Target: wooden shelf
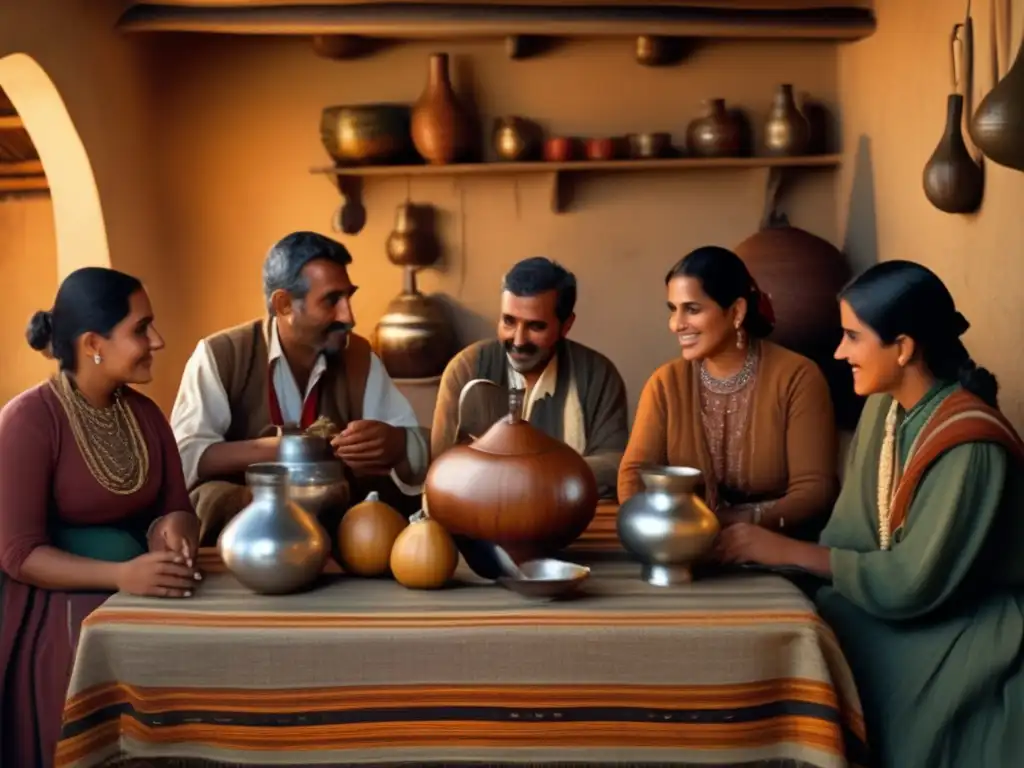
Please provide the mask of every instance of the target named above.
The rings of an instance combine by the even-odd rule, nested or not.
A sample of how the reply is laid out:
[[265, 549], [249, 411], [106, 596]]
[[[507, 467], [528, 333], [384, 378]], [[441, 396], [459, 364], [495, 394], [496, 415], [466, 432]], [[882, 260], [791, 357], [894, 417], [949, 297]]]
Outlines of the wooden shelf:
[[361, 186], [365, 179], [385, 179], [419, 177], [462, 177], [548, 175], [552, 178], [552, 211], [560, 214], [569, 208], [571, 197], [571, 181], [577, 176], [613, 174], [680, 171], [743, 170], [768, 169], [776, 174], [807, 169], [835, 168], [841, 163], [841, 155], [835, 154], [796, 157], [748, 157], [707, 159], [695, 158], [675, 158], [640, 160], [585, 161], [554, 162], [495, 162], [440, 165], [368, 166], [319, 167], [311, 169], [311, 173], [334, 177], [345, 204], [351, 199], [359, 199]]
[[195, 0], [191, 2], [137, 3], [125, 11], [116, 26], [125, 32], [181, 32], [256, 35], [345, 35], [387, 39], [480, 39], [513, 36], [564, 37], [633, 37], [647, 34], [690, 38], [807, 39], [845, 41], [863, 39], [875, 31], [874, 11], [857, 0], [841, 3], [829, 0], [776, 2], [714, 2], [608, 3], [527, 5], [511, 0], [507, 4], [490, 2], [398, 3], [244, 3], [234, 2], [214, 3]]

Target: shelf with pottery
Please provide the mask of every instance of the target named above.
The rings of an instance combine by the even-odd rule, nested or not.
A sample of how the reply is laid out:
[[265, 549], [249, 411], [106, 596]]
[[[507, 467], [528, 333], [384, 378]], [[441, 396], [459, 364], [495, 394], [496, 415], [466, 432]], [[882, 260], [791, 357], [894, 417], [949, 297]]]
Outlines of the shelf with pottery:
[[36, 160], [26, 160], [28, 161], [10, 162], [0, 161], [0, 193], [48, 191], [49, 186], [40, 161]]
[[415, 2], [323, 0], [275, 0], [271, 2], [240, 2], [236, 0], [168, 0], [135, 3], [118, 19], [117, 29], [127, 32], [179, 32], [225, 34], [312, 36], [317, 53], [339, 59], [365, 56], [394, 41], [432, 39], [505, 39], [509, 55], [516, 58], [545, 50], [551, 39], [582, 37], [634, 38], [655, 35], [664, 40], [706, 38], [855, 41], [875, 32], [875, 16], [868, 0], [726, 0], [657, 0], [640, 4], [616, 0], [546, 0], [542, 2], [496, 2], [492, 0], [448, 0]]
[[367, 179], [408, 179], [418, 177], [453, 177], [514, 176], [548, 174], [552, 180], [551, 208], [554, 213], [562, 213], [570, 209], [572, 184], [578, 176], [622, 173], [749, 170], [766, 169], [778, 173], [807, 169], [839, 167], [841, 155], [827, 154], [795, 157], [663, 158], [608, 160], [497, 162], [353, 167], [315, 167], [311, 172], [335, 178], [344, 201], [360, 193], [363, 182]]

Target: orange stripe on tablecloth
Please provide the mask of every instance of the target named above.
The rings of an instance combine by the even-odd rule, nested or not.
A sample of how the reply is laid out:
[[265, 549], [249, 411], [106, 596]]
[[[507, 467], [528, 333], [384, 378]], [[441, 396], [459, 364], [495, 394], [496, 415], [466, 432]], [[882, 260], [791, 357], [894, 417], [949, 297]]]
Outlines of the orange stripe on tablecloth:
[[150, 728], [127, 716], [120, 717], [120, 734], [103, 725], [59, 744], [55, 767], [62, 768], [90, 754], [114, 744], [122, 736], [152, 745], [187, 743], [237, 751], [303, 751], [389, 748], [483, 747], [499, 749], [537, 747], [609, 748], [627, 745], [638, 748], [733, 749], [766, 747], [782, 742], [802, 744], [843, 757], [844, 749], [840, 728], [816, 718], [792, 715], [732, 724], [711, 724], [660, 722], [616, 722], [613, 729], [608, 722], [561, 722], [549, 720], [526, 722], [427, 721], [404, 723], [362, 723], [337, 725], [252, 727], [216, 724], [188, 724]]
[[767, 622], [817, 624], [821, 619], [812, 611], [778, 611], [676, 612], [635, 611], [549, 612], [545, 611], [486, 613], [468, 612], [440, 612], [399, 614], [345, 613], [308, 613], [204, 612], [156, 608], [148, 609], [101, 608], [88, 615], [83, 624], [87, 626], [118, 624], [235, 628], [344, 629], [391, 629], [414, 628], [425, 629], [515, 627], [631, 627], [720, 626], [724, 627], [757, 626]]
[[95, 686], [72, 697], [64, 707], [65, 722], [77, 720], [108, 707], [129, 703], [138, 712], [156, 713], [183, 710], [226, 711], [249, 713], [347, 711], [361, 709], [421, 707], [465, 706], [523, 708], [578, 707], [630, 707], [656, 709], [731, 709], [756, 706], [782, 700], [796, 700], [839, 709], [837, 695], [829, 683], [792, 677], [738, 684], [678, 685], [509, 684], [505, 685], [387, 685], [263, 690], [259, 689], [141, 687], [112, 682]]

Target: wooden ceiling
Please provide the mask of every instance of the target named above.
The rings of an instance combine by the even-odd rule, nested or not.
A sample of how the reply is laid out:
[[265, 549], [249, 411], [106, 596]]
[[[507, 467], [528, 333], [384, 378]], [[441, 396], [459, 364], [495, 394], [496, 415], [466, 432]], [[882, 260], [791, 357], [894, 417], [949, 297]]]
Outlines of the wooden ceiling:
[[5, 93], [0, 88], [0, 194], [14, 192], [44, 191], [49, 187], [35, 148], [16, 111]]

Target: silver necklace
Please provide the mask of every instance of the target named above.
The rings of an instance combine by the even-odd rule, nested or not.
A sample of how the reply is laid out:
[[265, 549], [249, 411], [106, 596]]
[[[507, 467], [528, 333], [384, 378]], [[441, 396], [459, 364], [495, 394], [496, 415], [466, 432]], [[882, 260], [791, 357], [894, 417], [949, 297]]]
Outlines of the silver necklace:
[[711, 393], [724, 395], [736, 393], [746, 387], [754, 375], [758, 358], [757, 345], [751, 345], [748, 349], [747, 356], [741, 369], [735, 374], [723, 379], [716, 378], [709, 373], [703, 360], [700, 365], [700, 377], [702, 386]]

